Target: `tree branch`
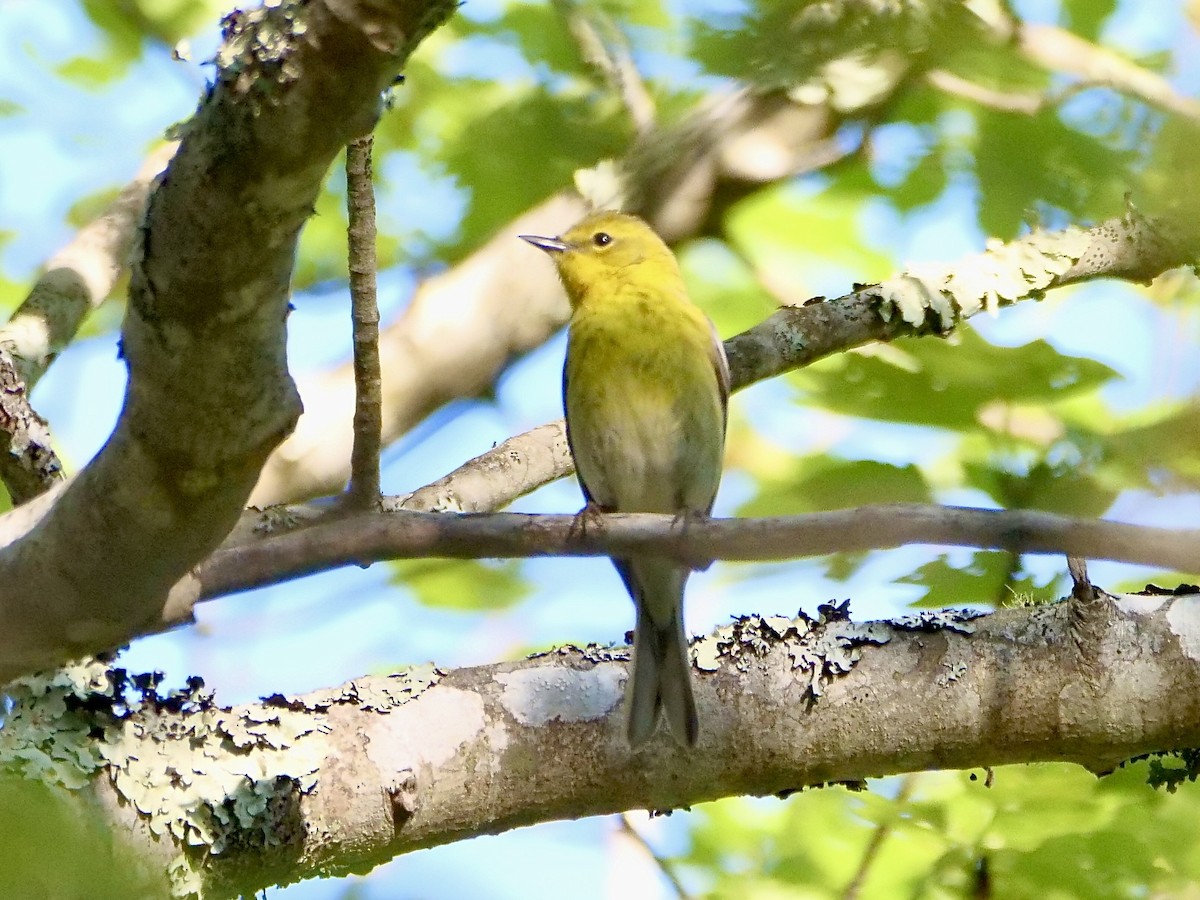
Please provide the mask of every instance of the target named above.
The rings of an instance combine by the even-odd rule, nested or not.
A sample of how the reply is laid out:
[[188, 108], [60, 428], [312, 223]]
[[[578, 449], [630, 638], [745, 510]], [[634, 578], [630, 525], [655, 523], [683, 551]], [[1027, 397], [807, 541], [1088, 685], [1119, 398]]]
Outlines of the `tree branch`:
[[1059, 26], [1023, 22], [1015, 24], [1016, 47], [1029, 59], [1050, 71], [1073, 75], [1088, 85], [1104, 85], [1165, 112], [1196, 122], [1200, 120], [1200, 102], [1177, 92], [1166, 78], [1123, 57], [1110, 49], [1098, 46]]
[[219, 550], [196, 569], [201, 600], [340, 567], [400, 558], [518, 558], [542, 556], [626, 556], [649, 551], [669, 554], [702, 568], [713, 560], [778, 561], [831, 553], [893, 548], [913, 543], [1000, 549], [1016, 553], [1059, 553], [1089, 559], [1106, 559], [1191, 572], [1200, 558], [1200, 529], [1177, 530], [1075, 518], [1027, 510], [993, 510], [913, 504], [889, 504], [787, 517], [689, 521], [684, 529], [669, 515], [607, 514], [598, 528], [577, 529], [574, 516], [497, 513], [467, 515], [373, 511], [327, 517], [296, 531], [263, 535], [254, 541]]
[[379, 353], [379, 315], [376, 284], [376, 226], [372, 163], [373, 137], [368, 135], [350, 142], [346, 151], [349, 268], [353, 331], [353, 364], [355, 385], [354, 440], [351, 455], [351, 475], [348, 500], [359, 507], [378, 504], [380, 493], [380, 459], [382, 440], [382, 390]]
[[395, 5], [328, 0], [280, 4], [229, 15], [214, 85], [187, 126], [178, 151], [149, 203], [135, 257], [122, 344], [130, 375], [126, 401], [114, 432], [100, 454], [66, 487], [40, 496], [5, 519], [6, 544], [0, 552], [0, 621], [0, 681], [95, 649], [119, 645], [160, 621], [164, 597], [178, 584], [173, 602], [185, 602], [194, 585], [185, 573], [217, 546], [235, 524], [266, 457], [292, 427], [300, 406], [286, 367], [284, 331], [295, 242], [334, 155], [354, 136], [369, 131], [378, 113], [379, 96], [414, 45], [454, 9], [450, 0]]
[[[1100, 774], [1139, 754], [1200, 745], [1200, 609], [1197, 597], [1129, 597], [1096, 601], [1106, 609], [1089, 659], [1081, 659], [1070, 637], [1069, 603], [981, 615], [934, 612], [882, 622], [853, 623], [842, 608], [823, 607], [820, 619], [750, 616], [694, 644], [696, 696], [702, 725], [698, 747], [684, 751], [662, 733], [643, 750], [630, 752], [624, 738], [622, 693], [629, 648], [566, 648], [531, 659], [442, 673], [432, 669], [355, 680], [338, 688], [224, 710], [196, 687], [167, 701], [137, 702], [140, 690], [93, 667], [16, 687], [0, 760], [21, 770], [49, 758], [61, 778], [87, 780], [121, 832], [170, 860], [177, 885], [221, 897], [331, 872], [362, 871], [401, 853], [537, 822], [640, 809], [673, 809], [729, 795], [781, 795], [809, 786], [915, 771], [1056, 760], [1074, 762]], [[82, 738], [100, 744], [104, 753], [80, 754], [75, 743]], [[38, 754], [22, 756], [22, 738], [41, 740]], [[171, 778], [171, 771], [204, 772], [205, 778]], [[538, 760], [536, 767], [508, 765], [513, 759]]]
[[149, 154], [136, 176], [95, 220], [80, 229], [72, 239], [46, 262], [43, 272], [21, 305], [0, 329], [0, 346], [12, 354], [18, 376], [28, 391], [32, 389], [50, 364], [74, 337], [85, 316], [109, 296], [127, 265], [152, 186], [175, 152], [177, 145], [171, 142]]
[[48, 423], [32, 407], [25, 384], [20, 378], [15, 360], [5, 347], [0, 343], [0, 478], [8, 492], [13, 506], [19, 505], [48, 490], [64, 477], [63, 467], [52, 446]]
[[49, 259], [43, 272], [21, 305], [0, 329], [0, 476], [15, 506], [43, 492], [64, 477], [63, 467], [52, 447], [48, 424], [30, 405], [28, 395], [49, 364], [73, 338], [87, 313], [100, 305], [111, 292], [125, 267], [152, 183], [174, 152], [174, 143], [158, 149], [148, 157], [137, 175], [97, 219], [80, 229], [70, 242]]

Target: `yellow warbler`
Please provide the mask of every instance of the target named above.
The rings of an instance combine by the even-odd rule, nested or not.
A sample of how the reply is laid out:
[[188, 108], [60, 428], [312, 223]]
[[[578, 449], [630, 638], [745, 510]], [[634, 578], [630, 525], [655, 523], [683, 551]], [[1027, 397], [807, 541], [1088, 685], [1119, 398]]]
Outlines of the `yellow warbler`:
[[[674, 254], [646, 223], [634, 216], [610, 212], [592, 213], [558, 238], [522, 235], [523, 239], [552, 255], [572, 306], [564, 379], [564, 398], [569, 444], [589, 510], [705, 515], [710, 513], [721, 475], [729, 378], [723, 346], [707, 316], [689, 300]], [[661, 709], [676, 740], [694, 746], [698, 731], [682, 605], [689, 568], [665, 556], [640, 555], [613, 560], [636, 606], [634, 670], [627, 692], [629, 742], [636, 747], [654, 734]]]

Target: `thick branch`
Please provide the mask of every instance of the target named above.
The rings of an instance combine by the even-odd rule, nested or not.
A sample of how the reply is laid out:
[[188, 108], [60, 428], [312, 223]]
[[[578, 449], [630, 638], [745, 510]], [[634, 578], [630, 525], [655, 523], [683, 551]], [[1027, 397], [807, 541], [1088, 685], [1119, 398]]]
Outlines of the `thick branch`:
[[[433, 670], [363, 679], [312, 695], [223, 710], [200, 695], [171, 709], [153, 705], [112, 724], [110, 691], [69, 707], [96, 715], [107, 762], [92, 783], [121, 829], [161, 853], [174, 848], [178, 865], [207, 896], [224, 896], [330, 872], [362, 871], [403, 852], [539, 822], [640, 808], [671, 809], [731, 795], [782, 795], [808, 786], [913, 771], [1061, 760], [1101, 773], [1138, 754], [1200, 745], [1200, 606], [1195, 596], [1098, 599], [1094, 628], [1084, 643], [1074, 639], [1069, 604], [984, 615], [926, 613], [889, 622], [854, 624], [838, 609], [823, 607], [821, 620], [750, 617], [693, 644], [701, 735], [695, 751], [683, 750], [660, 733], [645, 749], [631, 753], [624, 739], [622, 696], [629, 648], [564, 649], [538, 658], [446, 673]], [[75, 713], [64, 739], [66, 759], [78, 766], [74, 733], [90, 726]], [[8, 724], [46, 724], [19, 707]], [[171, 779], [163, 771], [196, 771], [204, 778]], [[43, 743], [38, 751], [56, 757], [55, 743]]]
[[361, 565], [394, 558], [515, 558], [541, 556], [623, 556], [650, 550], [672, 554], [701, 567], [713, 560], [776, 561], [837, 552], [892, 548], [912, 543], [1001, 549], [1019, 553], [1061, 553], [1088, 559], [1105, 559], [1156, 566], [1184, 573], [1195, 569], [1200, 556], [1200, 530], [1177, 530], [1081, 519], [1025, 510], [990, 510], [908, 504], [892, 504], [779, 518], [691, 520], [683, 527], [670, 516], [626, 513], [603, 516], [603, 527], [578, 528], [574, 516], [501, 513], [468, 515], [372, 511], [323, 520], [296, 531], [269, 535], [250, 543], [218, 551], [196, 570], [203, 599], [348, 565]]
[[286, 367], [284, 333], [295, 240], [310, 212], [329, 164], [349, 139], [369, 130], [377, 114], [380, 94], [417, 41], [454, 8], [447, 2], [375, 5], [328, 0], [324, 3], [285, 3], [229, 16], [215, 85], [186, 129], [178, 151], [149, 203], [134, 264], [122, 344], [130, 375], [124, 409], [106, 448], [64, 489], [31, 501], [7, 524], [9, 543], [0, 554], [0, 621], [0, 680], [127, 640], [160, 620], [164, 595], [233, 528], [265, 458], [293, 426], [300, 405]]

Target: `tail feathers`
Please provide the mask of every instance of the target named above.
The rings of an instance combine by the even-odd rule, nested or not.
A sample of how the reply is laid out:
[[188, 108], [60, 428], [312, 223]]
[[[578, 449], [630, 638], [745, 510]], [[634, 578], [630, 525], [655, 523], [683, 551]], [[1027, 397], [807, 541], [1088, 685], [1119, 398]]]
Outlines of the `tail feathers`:
[[676, 614], [666, 626], [658, 627], [644, 611], [638, 610], [633, 673], [627, 694], [629, 707], [628, 738], [630, 745], [635, 747], [647, 741], [656, 732], [660, 710], [664, 712], [671, 732], [676, 741], [689, 747], [697, 744], [699, 728], [691, 681], [688, 646], [680, 615]]

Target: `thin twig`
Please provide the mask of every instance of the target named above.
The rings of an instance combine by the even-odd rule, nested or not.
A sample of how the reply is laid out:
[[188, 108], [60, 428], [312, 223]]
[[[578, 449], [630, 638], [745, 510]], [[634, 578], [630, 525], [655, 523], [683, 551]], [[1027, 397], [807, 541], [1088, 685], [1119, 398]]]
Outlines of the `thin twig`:
[[856, 900], [882, 845], [893, 829], [902, 807], [911, 795], [915, 786], [917, 775], [911, 774], [902, 778], [899, 790], [893, 802], [894, 806], [893, 814], [878, 824], [867, 845], [854, 875], [842, 894], [843, 900]]
[[690, 896], [679, 879], [670, 861], [658, 854], [641, 833], [634, 827], [628, 813], [622, 813], [617, 817], [623, 834], [629, 837], [644, 850], [647, 855], [655, 864], [680, 900], [689, 900]]
[[656, 105], [634, 63], [625, 36], [614, 22], [597, 6], [578, 3], [573, 0], [555, 0], [554, 5], [565, 21], [577, 45], [582, 61], [604, 79], [623, 104], [639, 134], [646, 134], [655, 126]]
[[831, 553], [893, 548], [911, 544], [981, 547], [1029, 553], [1053, 553], [1150, 565], [1181, 572], [1191, 572], [1200, 556], [1200, 529], [1170, 529], [1074, 518], [1029, 510], [993, 510], [913, 504], [889, 504], [785, 517], [753, 519], [710, 519], [690, 522], [685, 532], [666, 514], [606, 514], [599, 525], [582, 534], [573, 516], [491, 513], [470, 515], [372, 510], [320, 520], [308, 526], [270, 534], [219, 549], [196, 569], [202, 600], [330, 569], [398, 558], [519, 558], [549, 556], [621, 556], [649, 552], [670, 554], [701, 568], [713, 559], [751, 561], [786, 560]]
[[376, 279], [376, 224], [371, 161], [373, 138], [370, 134], [350, 142], [346, 152], [349, 276], [352, 310], [354, 368], [356, 399], [353, 423], [354, 435], [348, 500], [353, 506], [364, 507], [377, 502], [380, 494], [380, 458], [382, 443], [382, 388], [379, 346], [379, 316]]

